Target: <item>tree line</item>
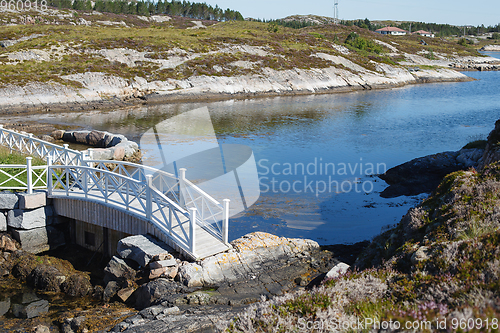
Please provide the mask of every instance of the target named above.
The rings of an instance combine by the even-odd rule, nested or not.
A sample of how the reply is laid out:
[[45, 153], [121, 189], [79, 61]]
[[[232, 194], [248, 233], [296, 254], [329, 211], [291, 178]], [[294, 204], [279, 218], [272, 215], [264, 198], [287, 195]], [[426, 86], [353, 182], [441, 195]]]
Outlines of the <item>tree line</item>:
[[172, 0], [171, 2], [158, 0], [155, 4], [151, 1], [140, 0], [136, 1], [112, 0], [97, 0], [93, 6], [91, 0], [49, 0], [47, 5], [59, 8], [68, 8], [86, 11], [94, 10], [100, 12], [106, 12], [118, 14], [133, 14], [146, 16], [163, 14], [170, 15], [181, 16], [195, 19], [206, 20], [226, 21], [235, 20], [244, 20], [241, 13], [237, 11], [229, 9], [224, 10], [217, 6], [213, 7], [205, 3], [201, 3], [185, 1]]

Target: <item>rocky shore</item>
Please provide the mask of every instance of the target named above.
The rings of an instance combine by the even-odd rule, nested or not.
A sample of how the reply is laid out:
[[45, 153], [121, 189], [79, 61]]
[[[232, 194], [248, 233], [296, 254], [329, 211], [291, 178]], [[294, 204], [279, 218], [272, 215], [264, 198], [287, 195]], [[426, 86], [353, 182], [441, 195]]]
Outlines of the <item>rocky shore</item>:
[[483, 47], [482, 46], [481, 51], [500, 52], [500, 45], [487, 45]]

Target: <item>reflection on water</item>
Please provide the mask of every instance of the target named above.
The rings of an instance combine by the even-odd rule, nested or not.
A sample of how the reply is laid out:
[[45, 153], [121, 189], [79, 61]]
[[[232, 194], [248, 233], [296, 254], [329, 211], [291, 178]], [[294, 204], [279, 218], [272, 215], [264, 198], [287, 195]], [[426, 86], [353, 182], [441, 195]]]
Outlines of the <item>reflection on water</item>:
[[[500, 115], [499, 84], [500, 72], [467, 72], [476, 82], [415, 85], [397, 89], [327, 95], [234, 100], [209, 103], [185, 103], [134, 107], [107, 112], [96, 111], [33, 116], [47, 122], [74, 125], [120, 133], [138, 141], [141, 135], [154, 125], [175, 115], [204, 106], [208, 107], [219, 143], [249, 145], [253, 150], [261, 179], [261, 197], [253, 207], [231, 220], [230, 238], [233, 239], [251, 231], [266, 231], [283, 236], [312, 238], [323, 244], [360, 241], [377, 235], [383, 226], [397, 223], [408, 208], [422, 200], [422, 196], [381, 199], [378, 194], [387, 186], [384, 182], [360, 170], [359, 166], [382, 164], [389, 168], [419, 156], [445, 151], [458, 150], [469, 141], [486, 137]], [[336, 172], [314, 172], [314, 160], [336, 165]], [[284, 163], [313, 165], [302, 172], [285, 172]], [[371, 190], [367, 193], [355, 190], [363, 185]], [[346, 172], [340, 172], [342, 164], [346, 164]]]

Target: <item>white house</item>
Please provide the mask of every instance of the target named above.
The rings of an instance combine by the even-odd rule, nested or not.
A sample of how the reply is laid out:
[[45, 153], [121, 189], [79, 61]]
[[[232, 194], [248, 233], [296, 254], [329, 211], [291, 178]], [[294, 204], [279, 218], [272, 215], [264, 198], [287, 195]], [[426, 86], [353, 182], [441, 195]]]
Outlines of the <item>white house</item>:
[[408, 32], [404, 30], [396, 27], [386, 27], [379, 29], [375, 30], [375, 32], [386, 35], [406, 35], [407, 33]]
[[418, 34], [422, 36], [434, 38], [436, 36], [433, 33], [422, 30], [420, 30], [415, 32], [414, 33], [414, 34]]

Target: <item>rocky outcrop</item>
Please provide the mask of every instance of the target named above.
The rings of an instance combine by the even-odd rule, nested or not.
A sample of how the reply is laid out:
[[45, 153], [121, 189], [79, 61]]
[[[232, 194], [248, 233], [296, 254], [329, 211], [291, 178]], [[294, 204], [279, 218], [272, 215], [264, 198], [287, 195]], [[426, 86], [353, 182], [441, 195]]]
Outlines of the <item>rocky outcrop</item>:
[[480, 167], [483, 168], [488, 165], [495, 162], [500, 161], [500, 145], [499, 147], [500, 139], [500, 120], [497, 120], [495, 124], [494, 130], [489, 134], [486, 147], [482, 158], [482, 162], [480, 163]]
[[483, 46], [480, 50], [482, 51], [499, 52], [500, 52], [500, 45], [487, 45]]
[[445, 152], [414, 159], [401, 165], [391, 168], [379, 177], [391, 185], [380, 194], [385, 198], [391, 198], [403, 195], [409, 196], [424, 193], [430, 193], [437, 187], [445, 175], [455, 171], [467, 169], [471, 167], [477, 167], [482, 163], [484, 150], [482, 149], [464, 149], [454, 152]]

